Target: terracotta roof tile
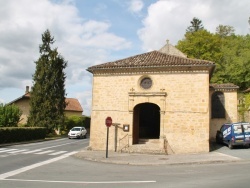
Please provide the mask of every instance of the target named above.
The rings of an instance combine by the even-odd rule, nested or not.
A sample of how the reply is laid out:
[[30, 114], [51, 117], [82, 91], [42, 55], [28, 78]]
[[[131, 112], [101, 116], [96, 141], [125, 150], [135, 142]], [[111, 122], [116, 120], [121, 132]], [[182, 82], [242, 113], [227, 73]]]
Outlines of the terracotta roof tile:
[[246, 93], [249, 93], [250, 92], [250, 88], [247, 89], [242, 92]]
[[[65, 100], [67, 104], [66, 108], [64, 109], [67, 111], [74, 111], [83, 112], [83, 110], [78, 100], [74, 98], [66, 98]], [[24, 98], [28, 98], [29, 100], [30, 96], [30, 92], [29, 92], [24, 95], [14, 100], [7, 104], [12, 104], [20, 100], [23, 100]]]
[[81, 112], [80, 111], [82, 112], [83, 110], [78, 100], [74, 98], [66, 98], [66, 103], [67, 105], [65, 109], [67, 111], [77, 111]]
[[89, 72], [93, 72], [95, 70], [108, 69], [129, 68], [136, 68], [141, 67], [139, 68], [146, 67], [170, 67], [177, 66], [181, 67], [182, 66], [212, 66], [216, 65], [213, 62], [204, 60], [192, 59], [179, 56], [171, 55], [157, 51], [152, 51], [150, 52], [141, 54], [111, 62], [109, 62], [102, 64], [97, 65], [90, 67], [87, 69]]
[[232, 83], [225, 83], [223, 84], [210, 84], [210, 88], [217, 89], [237, 89], [240, 87]]

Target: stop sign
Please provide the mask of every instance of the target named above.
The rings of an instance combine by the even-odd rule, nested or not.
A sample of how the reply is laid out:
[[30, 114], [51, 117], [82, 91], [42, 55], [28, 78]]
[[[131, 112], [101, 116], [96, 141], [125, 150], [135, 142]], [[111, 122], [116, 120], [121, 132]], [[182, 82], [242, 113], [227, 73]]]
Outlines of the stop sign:
[[106, 126], [109, 127], [112, 125], [112, 118], [111, 117], [107, 117], [105, 121]]

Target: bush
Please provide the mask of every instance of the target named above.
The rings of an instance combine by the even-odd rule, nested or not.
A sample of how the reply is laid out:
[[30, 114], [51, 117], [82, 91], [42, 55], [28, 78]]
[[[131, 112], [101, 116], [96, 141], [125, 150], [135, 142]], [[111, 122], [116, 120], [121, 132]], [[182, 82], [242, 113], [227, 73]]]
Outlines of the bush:
[[73, 128], [74, 127], [78, 126], [82, 126], [86, 128], [90, 128], [90, 117], [85, 116], [79, 117], [81, 116], [68, 116], [70, 117], [66, 117], [65, 122], [65, 127], [67, 131]]
[[46, 135], [46, 128], [38, 127], [28, 127], [24, 128], [14, 127], [8, 127], [4, 128], [0, 128], [0, 144], [7, 143], [17, 142], [28, 141], [32, 140], [45, 139]]
[[19, 107], [13, 104], [11, 105], [6, 105], [0, 104], [0, 127], [17, 127], [21, 116], [22, 112], [19, 108]]

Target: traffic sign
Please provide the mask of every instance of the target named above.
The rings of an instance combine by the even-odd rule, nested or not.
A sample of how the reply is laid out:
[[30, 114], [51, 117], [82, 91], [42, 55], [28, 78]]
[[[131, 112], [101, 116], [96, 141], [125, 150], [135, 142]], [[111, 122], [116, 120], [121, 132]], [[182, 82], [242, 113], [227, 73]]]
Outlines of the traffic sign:
[[112, 118], [111, 117], [107, 117], [105, 121], [106, 126], [109, 127], [112, 125]]

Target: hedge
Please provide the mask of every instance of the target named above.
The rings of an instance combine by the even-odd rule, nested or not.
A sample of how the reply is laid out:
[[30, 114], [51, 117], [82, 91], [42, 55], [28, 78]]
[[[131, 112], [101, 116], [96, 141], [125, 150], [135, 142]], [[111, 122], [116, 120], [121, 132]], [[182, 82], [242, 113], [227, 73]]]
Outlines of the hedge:
[[45, 139], [46, 135], [46, 128], [40, 127], [7, 127], [3, 128], [0, 128], [0, 144], [7, 143], [18, 142], [34, 140]]

